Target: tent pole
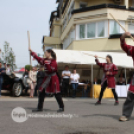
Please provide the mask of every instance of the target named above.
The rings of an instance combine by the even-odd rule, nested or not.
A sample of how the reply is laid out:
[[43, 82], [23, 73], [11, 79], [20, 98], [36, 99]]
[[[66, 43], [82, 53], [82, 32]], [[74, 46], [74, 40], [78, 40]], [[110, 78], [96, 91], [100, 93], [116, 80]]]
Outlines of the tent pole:
[[93, 63], [91, 66], [91, 86], [93, 90], [93, 99], [94, 97], [94, 92], [93, 79]]

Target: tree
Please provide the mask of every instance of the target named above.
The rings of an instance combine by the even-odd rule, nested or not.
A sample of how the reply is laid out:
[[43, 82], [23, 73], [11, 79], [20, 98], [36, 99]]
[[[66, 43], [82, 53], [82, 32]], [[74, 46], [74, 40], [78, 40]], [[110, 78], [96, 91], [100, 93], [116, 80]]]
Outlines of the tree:
[[12, 49], [9, 45], [9, 43], [5, 41], [4, 47], [4, 51], [2, 53], [2, 58], [4, 63], [5, 61], [8, 65], [9, 63], [12, 69], [13, 70], [17, 68], [16, 64], [14, 63], [16, 62], [15, 55]]

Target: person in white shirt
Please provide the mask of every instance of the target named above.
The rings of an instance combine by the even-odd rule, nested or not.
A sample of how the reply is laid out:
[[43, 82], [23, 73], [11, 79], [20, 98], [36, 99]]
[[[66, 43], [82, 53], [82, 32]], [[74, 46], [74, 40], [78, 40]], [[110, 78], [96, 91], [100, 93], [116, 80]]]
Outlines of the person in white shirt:
[[6, 73], [7, 75], [11, 75], [12, 73], [12, 71], [10, 67], [10, 64], [7, 64]]
[[78, 73], [76, 73], [76, 69], [74, 69], [73, 72], [70, 77], [71, 81], [71, 85], [73, 90], [73, 94], [72, 97], [75, 98], [76, 96], [76, 92], [77, 90], [80, 77]]
[[70, 93], [69, 84], [71, 72], [69, 71], [69, 67], [70, 66], [66, 65], [64, 71], [62, 71], [62, 76], [63, 80], [62, 83], [62, 87], [63, 95], [66, 96], [70, 96]]

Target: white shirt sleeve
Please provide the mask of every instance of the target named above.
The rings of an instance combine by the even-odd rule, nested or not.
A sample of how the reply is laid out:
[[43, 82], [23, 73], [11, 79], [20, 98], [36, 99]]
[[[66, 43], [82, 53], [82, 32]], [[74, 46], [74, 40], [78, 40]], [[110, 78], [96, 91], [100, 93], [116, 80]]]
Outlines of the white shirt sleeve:
[[80, 76], [78, 73], [78, 78], [79, 80]]
[[73, 77], [72, 73], [70, 76], [71, 80]]

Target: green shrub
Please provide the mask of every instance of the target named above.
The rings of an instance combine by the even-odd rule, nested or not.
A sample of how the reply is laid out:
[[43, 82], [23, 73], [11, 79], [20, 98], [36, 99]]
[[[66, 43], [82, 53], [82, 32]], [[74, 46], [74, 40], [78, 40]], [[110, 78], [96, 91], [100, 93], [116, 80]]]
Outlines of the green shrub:
[[29, 70], [28, 71], [32, 70], [32, 66], [30, 65], [25, 65], [25, 70]]

